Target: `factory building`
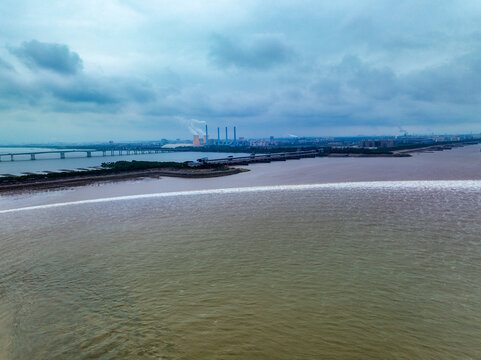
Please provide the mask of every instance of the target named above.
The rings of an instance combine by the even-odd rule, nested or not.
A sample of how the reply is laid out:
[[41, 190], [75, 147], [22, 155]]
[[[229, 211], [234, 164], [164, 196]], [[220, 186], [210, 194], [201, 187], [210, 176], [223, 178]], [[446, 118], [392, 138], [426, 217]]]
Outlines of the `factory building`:
[[[208, 127], [206, 124], [205, 129], [205, 135], [193, 135], [193, 146], [202, 146], [213, 145], [217, 144], [218, 146], [222, 145], [235, 146], [239, 145], [239, 142], [237, 138], [237, 130], [235, 125], [233, 128], [233, 135], [234, 135], [233, 139], [229, 139], [228, 134], [228, 127], [225, 127], [225, 140], [221, 140], [220, 132], [220, 128], [217, 126], [217, 140], [214, 138], [210, 140], [208, 133]], [[245, 144], [245, 141], [242, 141], [242, 144]]]

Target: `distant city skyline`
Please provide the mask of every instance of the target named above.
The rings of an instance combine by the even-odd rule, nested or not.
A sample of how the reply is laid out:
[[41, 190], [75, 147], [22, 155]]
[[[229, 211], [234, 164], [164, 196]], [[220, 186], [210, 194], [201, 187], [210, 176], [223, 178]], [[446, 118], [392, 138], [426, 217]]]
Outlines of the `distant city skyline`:
[[208, 124], [213, 139], [218, 128], [237, 126], [237, 136], [247, 138], [304, 136], [369, 136], [413, 134], [465, 134], [481, 132], [481, 41], [481, 3], [474, 1], [452, 2], [403, 1], [287, 1], [220, 1], [199, 2], [182, 0], [171, 2], [118, 0], [94, 1], [7, 1], [0, 2], [0, 144], [63, 142], [124, 141], [192, 138], [193, 129]]

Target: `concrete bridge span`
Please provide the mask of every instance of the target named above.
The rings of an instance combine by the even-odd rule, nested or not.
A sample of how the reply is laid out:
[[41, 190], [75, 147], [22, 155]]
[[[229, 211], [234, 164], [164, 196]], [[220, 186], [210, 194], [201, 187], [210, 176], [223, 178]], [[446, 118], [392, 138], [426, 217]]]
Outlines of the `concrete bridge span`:
[[37, 160], [37, 155], [50, 154], [58, 154], [60, 159], [65, 159], [67, 158], [66, 154], [73, 153], [84, 153], [86, 157], [91, 157], [96, 154], [99, 156], [111, 156], [147, 154], [156, 153], [170, 152], [173, 150], [165, 149], [87, 149], [65, 150], [60, 149], [58, 150], [44, 151], [9, 153], [0, 153], [0, 162], [5, 160], [10, 161], [15, 161], [15, 158], [21, 156], [31, 160]]

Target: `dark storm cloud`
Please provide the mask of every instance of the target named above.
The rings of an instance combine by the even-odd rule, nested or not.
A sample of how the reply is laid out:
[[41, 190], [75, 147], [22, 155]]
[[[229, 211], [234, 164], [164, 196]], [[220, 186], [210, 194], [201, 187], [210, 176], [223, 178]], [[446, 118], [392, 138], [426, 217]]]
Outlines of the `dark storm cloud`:
[[23, 42], [20, 47], [10, 47], [9, 50], [12, 54], [16, 56], [24, 63], [31, 68], [46, 69], [61, 74], [70, 75], [75, 74], [81, 70], [83, 66], [81, 58], [76, 52], [72, 52], [67, 45], [52, 43], [43, 43], [36, 40], [32, 40], [27, 42]]
[[268, 69], [287, 62], [292, 58], [293, 52], [282, 40], [275, 36], [269, 35], [265, 35], [259, 36], [253, 39], [250, 44], [245, 44], [227, 36], [219, 35], [214, 35], [211, 39], [209, 54], [211, 61], [215, 64], [221, 67], [232, 67], [258, 69]]

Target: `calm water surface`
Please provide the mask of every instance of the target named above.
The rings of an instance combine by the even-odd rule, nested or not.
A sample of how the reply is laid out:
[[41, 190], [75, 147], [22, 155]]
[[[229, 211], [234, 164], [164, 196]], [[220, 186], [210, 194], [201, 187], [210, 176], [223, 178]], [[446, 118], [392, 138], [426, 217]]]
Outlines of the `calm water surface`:
[[384, 183], [297, 188], [293, 187], [251, 192], [217, 192], [81, 204], [0, 214], [0, 359], [431, 359], [481, 359], [481, 181], [457, 182]]

